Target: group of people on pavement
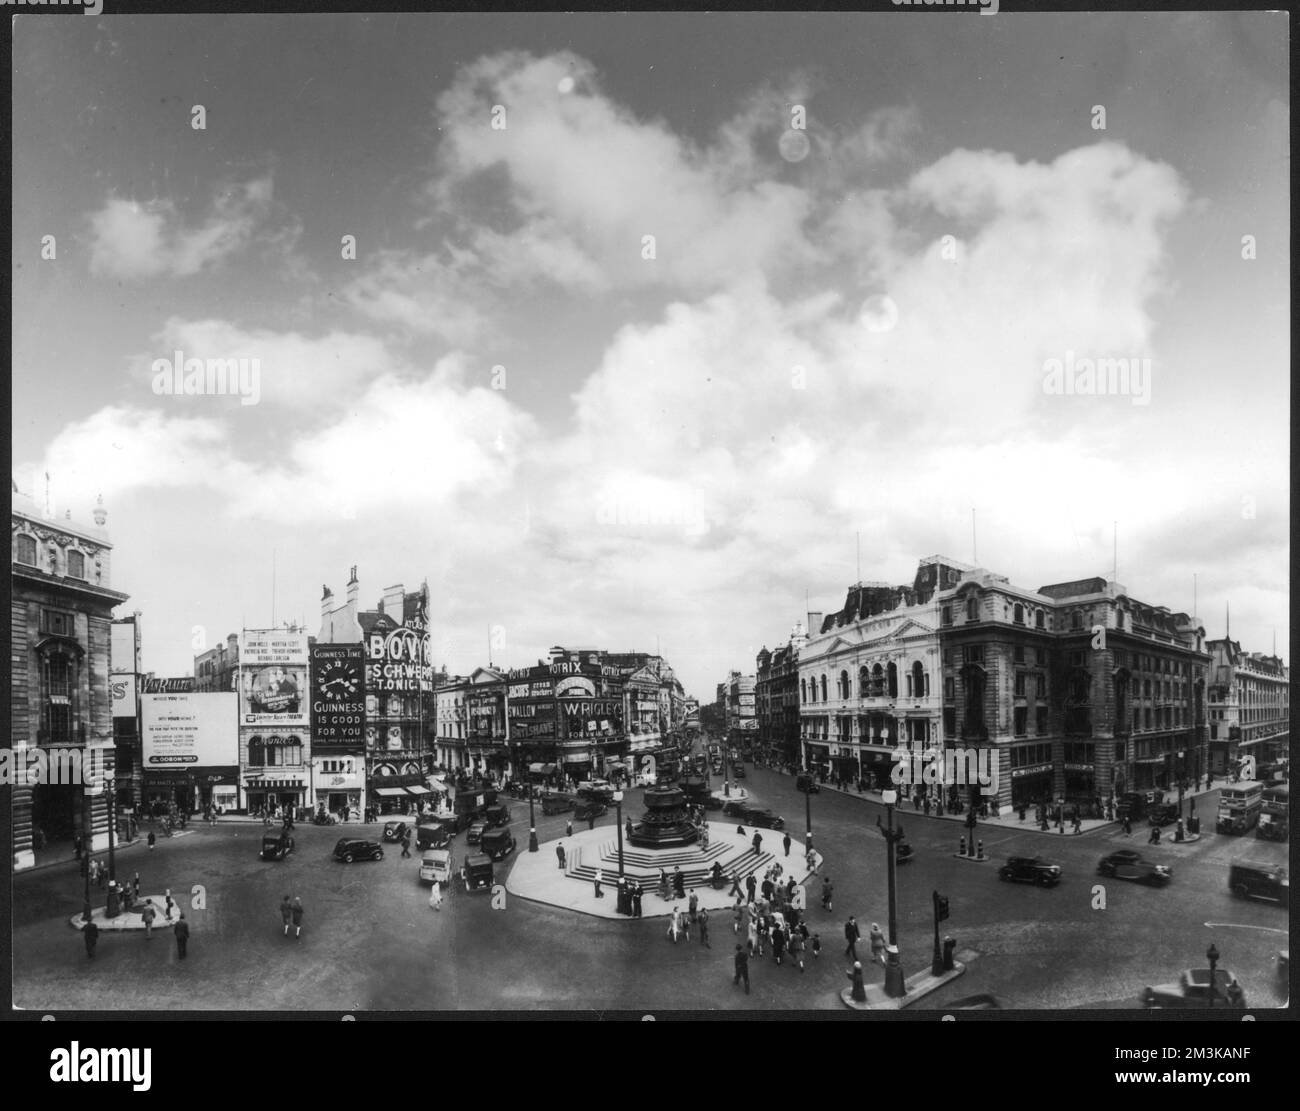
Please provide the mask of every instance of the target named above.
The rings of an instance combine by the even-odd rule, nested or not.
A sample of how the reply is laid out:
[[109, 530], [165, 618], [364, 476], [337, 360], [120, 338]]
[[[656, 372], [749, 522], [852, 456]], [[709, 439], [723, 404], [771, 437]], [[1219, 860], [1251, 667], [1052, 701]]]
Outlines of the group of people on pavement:
[[678, 906], [674, 906], [669, 918], [667, 936], [675, 945], [681, 935], [688, 943], [691, 938], [691, 930], [696, 930], [700, 943], [711, 949], [709, 934], [709, 917], [707, 909], [699, 906], [698, 895], [693, 891], [689, 897], [687, 910], [684, 914]]

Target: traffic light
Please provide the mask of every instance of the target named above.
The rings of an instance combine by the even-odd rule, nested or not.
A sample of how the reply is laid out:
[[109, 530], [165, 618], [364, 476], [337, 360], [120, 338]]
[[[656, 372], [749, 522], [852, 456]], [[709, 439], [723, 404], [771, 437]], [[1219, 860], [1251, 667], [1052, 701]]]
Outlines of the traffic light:
[[935, 901], [937, 921], [943, 921], [949, 919], [949, 897], [936, 895]]

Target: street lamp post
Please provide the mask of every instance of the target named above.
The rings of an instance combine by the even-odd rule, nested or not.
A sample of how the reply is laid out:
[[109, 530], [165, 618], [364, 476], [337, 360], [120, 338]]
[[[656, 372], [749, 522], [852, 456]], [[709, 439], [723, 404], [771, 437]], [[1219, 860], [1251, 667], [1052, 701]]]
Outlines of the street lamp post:
[[882, 792], [882, 800], [886, 807], [888, 827], [883, 826], [877, 815], [877, 827], [885, 839], [887, 851], [888, 903], [889, 950], [886, 972], [885, 990], [889, 997], [898, 998], [906, 994], [905, 984], [897, 942], [896, 850], [896, 844], [902, 840], [903, 834], [901, 827], [895, 830], [893, 820], [893, 808], [897, 800], [897, 792], [891, 789]]
[[805, 784], [806, 822], [806, 853], [810, 853], [813, 846], [813, 834], [811, 816], [811, 807], [812, 781], [811, 776], [807, 776]]
[[108, 848], [109, 858], [109, 881], [115, 880], [115, 835], [116, 813], [115, 790], [115, 780], [109, 778], [104, 786], [108, 792], [109, 834]]
[[1207, 1007], [1212, 1008], [1214, 1004], [1214, 1000], [1216, 977], [1216, 969], [1220, 954], [1215, 945], [1211, 943], [1206, 954], [1210, 967], [1210, 976], [1209, 993]]
[[92, 915], [90, 885], [90, 855], [93, 838], [93, 822], [91, 814], [90, 796], [82, 792], [82, 839], [81, 868], [84, 879], [83, 922], [90, 923]]
[[621, 814], [621, 805], [624, 795], [623, 790], [619, 790], [614, 793], [614, 800], [616, 804], [616, 818], [618, 843], [618, 873], [621, 880], [624, 876], [623, 839], [623, 828]]

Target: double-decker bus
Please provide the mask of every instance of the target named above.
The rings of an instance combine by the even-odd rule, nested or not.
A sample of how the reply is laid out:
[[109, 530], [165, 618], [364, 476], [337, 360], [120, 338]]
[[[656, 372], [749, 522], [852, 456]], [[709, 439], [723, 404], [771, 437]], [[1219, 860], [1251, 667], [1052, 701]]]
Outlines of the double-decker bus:
[[1256, 831], [1256, 838], [1285, 841], [1289, 838], [1289, 787], [1285, 784], [1270, 784], [1262, 791], [1261, 810]]
[[1256, 781], [1243, 781], [1221, 787], [1216, 824], [1216, 832], [1230, 834], [1244, 834], [1257, 825], [1262, 808], [1264, 784]]

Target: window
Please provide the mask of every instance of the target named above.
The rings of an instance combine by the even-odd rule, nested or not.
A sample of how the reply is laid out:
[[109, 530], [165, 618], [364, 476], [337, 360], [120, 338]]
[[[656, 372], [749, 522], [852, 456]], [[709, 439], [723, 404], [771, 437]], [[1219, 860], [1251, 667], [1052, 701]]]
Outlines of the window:
[[1071, 615], [1071, 629], [1077, 631], [1083, 628], [1082, 615], [1079, 611], [1073, 611]]
[[915, 698], [920, 698], [926, 696], [926, 678], [922, 664], [917, 660], [913, 665], [911, 671], [912, 692]]
[[1042, 630], [1045, 626], [1045, 615], [1043, 611], [1040, 610], [1035, 612], [1035, 627]]
[[1027, 725], [1028, 709], [1024, 706], [1017, 706], [1014, 710], [1014, 735], [1018, 737], [1022, 737], [1027, 735]]
[[846, 670], [841, 670], [838, 683], [839, 687], [839, 698], [847, 700], [851, 694], [849, 677]]
[[1014, 682], [1014, 696], [1018, 698], [1022, 698], [1026, 697], [1027, 678], [1025, 672], [1016, 672]]
[[872, 674], [871, 695], [874, 697], [880, 697], [884, 695], [885, 691], [885, 685], [884, 672], [880, 664], [873, 665]]
[[974, 646], [968, 646], [963, 649], [963, 662], [968, 663], [983, 664], [983, 650], [982, 646], [976, 645]]
[[1152, 709], [1148, 706], [1145, 710], [1144, 719], [1146, 729], [1152, 729]]
[[16, 540], [15, 559], [20, 563], [35, 566], [37, 561], [35, 538], [21, 533]]
[[68, 637], [75, 637], [75, 614], [67, 611], [44, 609], [41, 612], [41, 631], [51, 634]]
[[1039, 673], [1036, 677], [1036, 698], [1042, 700], [1047, 698], [1047, 683], [1046, 676]]
[[801, 702], [806, 703], [808, 702], [808, 694], [806, 680], [802, 678], [800, 680], [800, 696]]
[[1064, 761], [1071, 763], [1080, 763], [1091, 764], [1094, 760], [1094, 745], [1085, 743], [1065, 743], [1064, 748]]
[[955, 700], [955, 679], [951, 676], [946, 676], [944, 682], [944, 697], [948, 700]]
[[69, 550], [67, 557], [67, 576], [71, 578], [81, 579], [85, 579], [85, 557], [82, 552], [74, 550]]
[[1136, 707], [1133, 711], [1133, 716], [1132, 727], [1133, 731], [1137, 731], [1141, 729], [1141, 710]]
[[1022, 604], [1016, 604], [1013, 608], [1013, 623], [1023, 625], [1024, 623], [1024, 612]]
[[979, 601], [977, 597], [971, 596], [967, 602], [967, 621], [979, 620]]
[[1013, 648], [1013, 659], [1016, 664], [1021, 664], [1025, 663], [1025, 647], [1018, 645]]
[[888, 694], [890, 698], [897, 699], [899, 689], [897, 665], [891, 661], [888, 666]]
[[[946, 605], [942, 607], [942, 624], [945, 626], [951, 626], [953, 622], [952, 611], [951, 605]], [[33, 544], [33, 557], [32, 562], [34, 562], [34, 541]]]
[[956, 738], [956, 708], [952, 706], [944, 707], [943, 714], [943, 727], [945, 737], [952, 738]]
[[1147, 679], [1143, 681], [1143, 696], [1147, 698], [1151, 697], [1151, 679]]
[[823, 674], [820, 679], [820, 700], [824, 702], [828, 700], [827, 687], [827, 679], [825, 674]]
[[859, 668], [859, 698], [865, 698], [869, 696], [869, 672], [865, 665]]
[[1036, 709], [1036, 722], [1035, 731], [1037, 736], [1045, 736], [1048, 732], [1048, 707], [1039, 705]]
[[1047, 667], [1047, 653], [1045, 648], [1037, 648], [1035, 651], [1035, 658], [1036, 666], [1041, 667]]
[[987, 677], [982, 667], [969, 663], [962, 671], [965, 699], [965, 712], [962, 730], [964, 736], [974, 739], [982, 739], [988, 734], [985, 726], [984, 691]]
[[1126, 746], [1123, 742], [1115, 744], [1115, 753], [1114, 757], [1115, 761], [1120, 762], [1125, 761], [1125, 754]]
[[249, 766], [259, 767], [265, 765], [265, 744], [263, 740], [260, 736], [251, 737], [248, 744], [248, 762]]

